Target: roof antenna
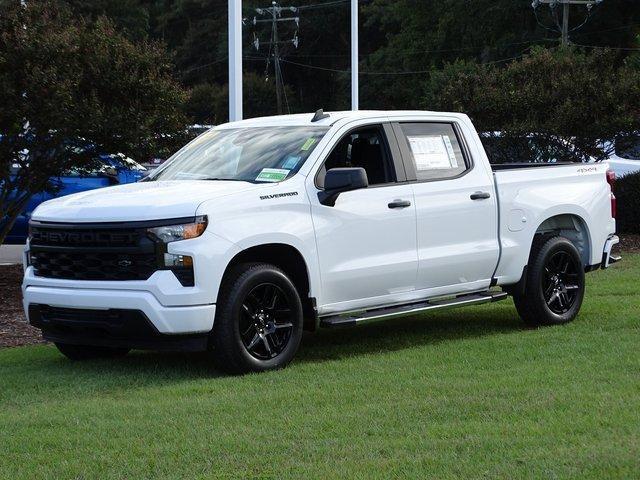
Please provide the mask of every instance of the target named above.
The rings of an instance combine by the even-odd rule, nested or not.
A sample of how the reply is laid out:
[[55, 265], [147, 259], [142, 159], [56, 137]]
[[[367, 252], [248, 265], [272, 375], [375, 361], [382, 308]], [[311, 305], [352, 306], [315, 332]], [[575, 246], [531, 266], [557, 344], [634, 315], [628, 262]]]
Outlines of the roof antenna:
[[323, 111], [323, 109], [318, 109], [315, 113], [314, 117], [312, 118], [311, 122], [316, 122], [326, 118], [329, 118], [330, 116], [329, 114], [325, 114]]

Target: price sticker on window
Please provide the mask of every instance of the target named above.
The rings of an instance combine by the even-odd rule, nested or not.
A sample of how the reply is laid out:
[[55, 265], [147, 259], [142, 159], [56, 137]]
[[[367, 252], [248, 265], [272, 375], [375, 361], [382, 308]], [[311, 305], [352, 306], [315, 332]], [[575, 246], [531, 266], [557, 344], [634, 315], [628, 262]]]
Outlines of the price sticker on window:
[[416, 164], [417, 171], [439, 169], [450, 169], [457, 168], [458, 166], [454, 151], [449, 138], [447, 135], [427, 135], [423, 136], [407, 136]]

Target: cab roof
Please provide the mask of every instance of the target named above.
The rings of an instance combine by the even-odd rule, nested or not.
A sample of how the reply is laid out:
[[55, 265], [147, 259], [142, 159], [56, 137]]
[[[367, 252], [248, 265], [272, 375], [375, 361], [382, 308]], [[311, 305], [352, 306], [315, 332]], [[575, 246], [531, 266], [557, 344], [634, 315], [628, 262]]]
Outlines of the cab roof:
[[[410, 111], [400, 110], [394, 111], [372, 110], [360, 110], [356, 111], [341, 111], [325, 112], [329, 116], [318, 121], [312, 122], [315, 113], [308, 113], [261, 117], [222, 124], [214, 128], [217, 129], [261, 127], [272, 126], [332, 126], [339, 122], [346, 122], [354, 120], [371, 118], [388, 117], [435, 115], [440, 115], [445, 112], [419, 111]], [[464, 115], [457, 113], [447, 113], [447, 115], [460, 116]]]

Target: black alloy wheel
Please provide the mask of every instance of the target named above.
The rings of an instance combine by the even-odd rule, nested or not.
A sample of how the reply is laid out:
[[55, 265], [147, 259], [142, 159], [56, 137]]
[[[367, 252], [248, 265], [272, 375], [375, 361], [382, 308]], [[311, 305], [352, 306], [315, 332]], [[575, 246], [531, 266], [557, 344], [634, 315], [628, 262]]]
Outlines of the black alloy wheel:
[[232, 267], [223, 280], [216, 307], [216, 315], [211, 336], [212, 351], [217, 367], [230, 373], [238, 374], [271, 370], [285, 367], [294, 357], [301, 342], [303, 326], [303, 310], [300, 295], [294, 284], [284, 271], [274, 265], [265, 263], [244, 263]]
[[253, 288], [246, 296], [242, 304], [242, 312], [239, 326], [243, 344], [250, 355], [259, 360], [266, 360], [276, 357], [285, 350], [291, 338], [293, 326], [292, 310], [283, 291], [279, 286], [272, 283], [263, 283]]
[[578, 270], [582, 268], [576, 261], [575, 257], [571, 255], [566, 251], [558, 251], [549, 257], [544, 268], [544, 274], [542, 278], [542, 285], [544, 297], [548, 307], [551, 311], [559, 315], [563, 315], [571, 309], [577, 299], [580, 289]]
[[521, 280], [523, 287], [518, 286], [513, 290], [514, 302], [520, 317], [528, 324], [533, 326], [566, 324], [571, 321], [577, 316], [583, 301], [585, 290], [585, 274], [582, 257], [576, 246], [568, 239], [561, 236], [539, 235], [534, 241], [525, 275]]

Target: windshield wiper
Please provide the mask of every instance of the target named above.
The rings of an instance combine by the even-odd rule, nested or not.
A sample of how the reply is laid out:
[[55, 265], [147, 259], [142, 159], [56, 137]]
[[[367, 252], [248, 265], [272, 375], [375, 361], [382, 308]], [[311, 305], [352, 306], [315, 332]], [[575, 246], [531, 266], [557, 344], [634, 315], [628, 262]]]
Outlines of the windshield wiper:
[[242, 182], [255, 183], [257, 182], [251, 180], [245, 179], [230, 178], [212, 177], [205, 177], [207, 178], [202, 178], [198, 180], [213, 181], [231, 181]]

